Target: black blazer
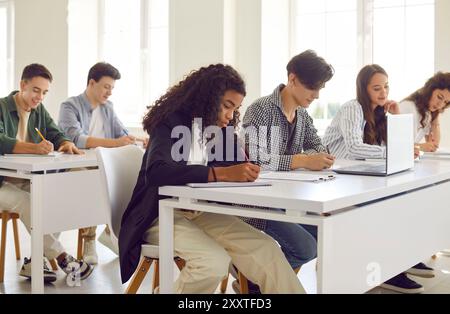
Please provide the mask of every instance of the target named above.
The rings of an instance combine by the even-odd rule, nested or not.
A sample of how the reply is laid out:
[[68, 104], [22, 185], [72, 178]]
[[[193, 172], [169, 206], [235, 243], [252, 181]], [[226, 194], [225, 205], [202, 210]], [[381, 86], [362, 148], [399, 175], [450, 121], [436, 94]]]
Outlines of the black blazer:
[[[175, 162], [171, 155], [172, 145], [177, 142], [179, 138], [171, 138], [172, 129], [177, 126], [185, 126], [191, 129], [192, 119], [186, 114], [176, 112], [158, 126], [151, 134], [151, 142], [144, 155], [138, 178], [132, 197], [122, 218], [119, 239], [119, 252], [122, 282], [125, 283], [131, 277], [138, 265], [140, 258], [143, 234], [149, 229], [152, 223], [158, 216], [159, 205], [158, 201], [166, 197], [158, 195], [158, 187], [166, 185], [184, 185], [188, 183], [200, 183], [208, 181], [209, 166], [200, 165], [187, 165], [186, 161]], [[233, 161], [223, 162], [210, 161], [207, 165], [224, 166], [236, 164], [237, 160], [243, 160], [242, 151], [237, 149], [236, 135], [233, 133]], [[228, 135], [228, 140], [224, 141], [223, 152], [226, 156], [226, 144], [231, 139]], [[223, 132], [225, 138], [226, 133], [224, 127]], [[184, 153], [190, 154], [190, 147], [188, 151]]]
[[174, 113], [154, 130], [151, 135], [151, 142], [145, 153], [139, 173], [138, 179], [129, 204], [123, 215], [119, 237], [119, 246], [120, 268], [123, 283], [125, 283], [133, 274], [139, 262], [141, 252], [142, 236], [150, 227], [152, 223], [158, 216], [158, 200], [165, 198], [158, 195], [158, 187], [165, 185], [182, 185], [192, 182], [208, 182], [208, 167], [201, 165], [187, 165], [185, 161], [176, 162], [172, 160], [171, 152], [172, 146], [179, 139], [172, 139], [171, 136], [172, 129], [176, 126], [184, 125], [191, 129], [191, 119], [187, 115], [180, 113]]

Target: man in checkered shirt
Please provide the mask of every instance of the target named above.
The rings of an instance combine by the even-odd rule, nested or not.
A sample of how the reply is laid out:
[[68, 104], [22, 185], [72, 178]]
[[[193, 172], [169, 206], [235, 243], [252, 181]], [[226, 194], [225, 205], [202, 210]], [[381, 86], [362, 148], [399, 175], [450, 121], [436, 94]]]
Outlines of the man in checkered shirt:
[[[246, 146], [250, 159], [260, 165], [263, 170], [288, 171], [300, 168], [305, 168], [311, 170], [320, 170], [330, 168], [334, 162], [334, 157], [328, 154], [320, 139], [314, 126], [313, 121], [306, 110], [313, 101], [319, 97], [319, 92], [332, 77], [334, 73], [332, 66], [327, 63], [313, 51], [307, 50], [291, 59], [287, 65], [288, 83], [277, 86], [272, 94], [256, 100], [247, 110], [243, 119], [243, 131], [241, 135], [245, 140]], [[302, 265], [316, 257], [317, 251], [317, 232], [316, 227], [284, 222], [242, 218], [248, 223], [273, 237], [279, 243], [291, 266], [295, 269], [299, 269]]]

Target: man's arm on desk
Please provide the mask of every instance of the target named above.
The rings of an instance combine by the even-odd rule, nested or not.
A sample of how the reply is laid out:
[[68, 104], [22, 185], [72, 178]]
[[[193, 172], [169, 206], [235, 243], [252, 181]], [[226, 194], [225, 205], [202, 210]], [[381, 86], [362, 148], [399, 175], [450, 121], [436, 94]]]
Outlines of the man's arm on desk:
[[54, 148], [52, 143], [48, 141], [42, 141], [38, 144], [23, 142], [17, 141], [12, 151], [13, 154], [35, 154], [44, 155], [49, 153], [53, 151], [53, 147]]
[[9, 137], [5, 134], [0, 134], [0, 155], [9, 154], [43, 154], [41, 155], [47, 154], [53, 150], [53, 144], [47, 141], [42, 141], [38, 144], [23, 142], [19, 141], [16, 139]]

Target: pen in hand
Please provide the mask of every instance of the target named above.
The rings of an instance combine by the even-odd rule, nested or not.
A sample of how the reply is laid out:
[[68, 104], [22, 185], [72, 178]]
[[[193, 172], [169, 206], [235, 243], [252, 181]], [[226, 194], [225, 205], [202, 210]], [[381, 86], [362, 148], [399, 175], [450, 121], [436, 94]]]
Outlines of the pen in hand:
[[39, 152], [37, 153], [42, 154], [47, 154], [53, 151], [54, 148], [52, 143], [46, 140], [45, 138], [39, 130], [38, 128], [35, 128], [36, 131], [39, 136], [42, 140], [42, 142], [38, 144], [37, 144], [39, 148], [38, 147]]
[[43, 141], [47, 141], [46, 140], [42, 134], [39, 130], [39, 129], [35, 127], [35, 129], [36, 131]]

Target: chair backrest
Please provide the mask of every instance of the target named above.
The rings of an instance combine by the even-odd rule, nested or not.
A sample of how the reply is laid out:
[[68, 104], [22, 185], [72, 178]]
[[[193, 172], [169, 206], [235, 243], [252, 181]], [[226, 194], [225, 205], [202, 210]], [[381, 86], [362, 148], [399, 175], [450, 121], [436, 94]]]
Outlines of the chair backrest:
[[117, 244], [121, 221], [124, 212], [132, 196], [133, 190], [136, 184], [144, 153], [142, 149], [134, 145], [128, 145], [123, 147], [113, 148], [97, 148], [96, 152], [99, 168], [103, 183], [103, 193], [105, 194], [111, 209], [111, 217], [109, 225], [111, 232], [112, 240]]

